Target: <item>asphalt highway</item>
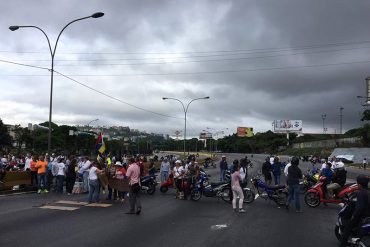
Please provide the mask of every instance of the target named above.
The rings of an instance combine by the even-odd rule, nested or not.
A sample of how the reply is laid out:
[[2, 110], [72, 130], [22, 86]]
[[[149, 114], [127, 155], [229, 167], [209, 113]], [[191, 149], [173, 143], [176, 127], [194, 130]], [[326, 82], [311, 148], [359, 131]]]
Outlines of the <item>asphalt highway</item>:
[[[303, 213], [297, 213], [293, 210], [288, 211], [284, 208], [279, 208], [272, 202], [259, 198], [251, 204], [245, 206], [247, 214], [233, 213], [231, 205], [215, 198], [202, 198], [197, 202], [174, 199], [174, 191], [170, 190], [165, 194], [161, 193], [158, 189], [154, 195], [142, 195], [143, 210], [141, 215], [126, 215], [128, 208], [128, 202], [112, 202], [104, 200], [106, 195], [101, 195], [102, 204], [89, 206], [85, 206], [87, 195], [58, 195], [51, 193], [46, 195], [26, 194], [0, 197], [0, 246], [29, 247], [35, 247], [46, 246], [51, 247], [84, 246], [94, 247], [113, 246], [212, 246], [216, 247], [237, 246], [339, 246], [334, 234], [334, 228], [339, 207], [335, 205], [323, 206], [314, 209], [306, 207], [302, 201]], [[250, 174], [255, 172], [259, 169], [264, 156], [255, 155], [252, 159], [255, 165]], [[219, 167], [206, 169], [214, 181], [219, 179]], [[242, 157], [237, 155], [228, 155], [228, 161]]]

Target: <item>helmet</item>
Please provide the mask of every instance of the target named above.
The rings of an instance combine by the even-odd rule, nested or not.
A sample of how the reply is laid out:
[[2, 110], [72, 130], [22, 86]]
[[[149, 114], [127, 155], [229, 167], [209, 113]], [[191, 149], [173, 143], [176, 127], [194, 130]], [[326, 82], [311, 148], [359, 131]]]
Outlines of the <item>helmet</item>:
[[293, 158], [292, 156], [291, 163], [293, 165], [298, 166], [299, 164], [299, 158], [295, 156]]
[[362, 186], [367, 188], [368, 186], [369, 180], [369, 176], [368, 176], [361, 174], [359, 175], [358, 175], [356, 179], [358, 184]]

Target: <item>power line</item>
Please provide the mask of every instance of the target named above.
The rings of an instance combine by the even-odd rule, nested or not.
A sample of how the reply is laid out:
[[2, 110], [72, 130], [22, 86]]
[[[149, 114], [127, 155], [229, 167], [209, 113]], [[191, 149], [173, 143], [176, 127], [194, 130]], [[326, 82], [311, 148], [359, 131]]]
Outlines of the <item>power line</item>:
[[32, 65], [20, 63], [6, 60], [1, 60], [0, 58], [0, 62], [7, 63], [15, 65], [18, 65], [28, 67], [40, 69], [46, 70], [50, 70], [49, 68], [43, 67]]
[[[245, 49], [227, 50], [205, 51], [193, 51], [171, 52], [124, 52], [120, 51], [104, 52], [58, 52], [58, 54], [147, 54], [145, 55], [152, 54], [181, 54], [188, 53], [186, 54], [205, 53], [224, 53], [239, 52], [260, 51], [283, 50], [304, 49], [308, 49], [324, 47], [333, 46], [358, 45], [361, 44], [370, 43], [370, 41], [357, 41], [353, 42], [345, 42], [331, 43], [300, 46], [285, 47], [275, 48], [265, 48]], [[27, 53], [34, 54], [42, 54], [48, 52], [40, 51], [13, 51], [1, 50], [0, 53], [16, 53], [23, 54]]]
[[127, 105], [137, 109], [140, 110], [153, 114], [160, 116], [169, 118], [182, 119], [182, 118], [171, 116], [159, 113], [149, 110], [143, 108], [129, 103], [115, 97], [108, 95], [108, 94], [91, 87], [70, 77], [59, 72], [55, 70], [54, 71], [55, 73], [72, 81], [95, 92], [107, 97], [111, 99]]
[[[110, 64], [106, 63], [102, 64], [98, 64], [94, 63], [89, 66], [123, 66], [144, 65], [155, 65], [166, 64], [187, 63], [217, 62], [232, 61], [238, 61], [243, 60], [258, 59], [269, 58], [287, 56], [303, 55], [308, 54], [318, 54], [332, 52], [338, 52], [352, 50], [367, 48], [370, 48], [370, 47], [362, 47], [360, 48], [356, 48], [340, 49], [334, 50], [318, 51], [304, 52], [300, 52], [289, 54], [281, 54], [265, 56], [254, 57], [230, 58], [212, 59], [204, 60], [182, 61], [170, 61], [158, 62], [138, 63], [116, 64]], [[63, 67], [71, 67], [86, 66], [90, 64], [58, 64], [58, 66]], [[86, 61], [88, 60], [84, 60], [82, 61]]]

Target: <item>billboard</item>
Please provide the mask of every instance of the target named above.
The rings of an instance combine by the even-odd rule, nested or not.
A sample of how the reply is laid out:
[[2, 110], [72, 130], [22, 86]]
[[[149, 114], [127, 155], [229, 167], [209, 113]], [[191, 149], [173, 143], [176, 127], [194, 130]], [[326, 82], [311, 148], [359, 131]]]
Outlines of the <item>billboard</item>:
[[208, 132], [201, 132], [200, 135], [199, 139], [204, 140], [208, 139], [212, 139], [212, 133]]
[[252, 137], [254, 135], [253, 132], [253, 128], [249, 127], [237, 127], [237, 136], [240, 137]]
[[275, 120], [274, 123], [274, 131], [277, 132], [302, 132], [302, 120]]

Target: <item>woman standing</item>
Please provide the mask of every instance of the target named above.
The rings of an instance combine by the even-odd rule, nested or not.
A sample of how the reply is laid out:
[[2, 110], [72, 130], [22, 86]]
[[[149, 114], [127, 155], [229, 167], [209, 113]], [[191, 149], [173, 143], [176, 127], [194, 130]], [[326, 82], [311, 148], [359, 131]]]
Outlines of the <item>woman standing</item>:
[[99, 202], [100, 185], [98, 177], [98, 174], [103, 173], [103, 172], [104, 171], [97, 168], [97, 164], [95, 161], [90, 168], [89, 171], [88, 175], [89, 187], [89, 194], [88, 203], [97, 202]]
[[242, 180], [239, 170], [239, 163], [234, 161], [234, 172], [231, 176], [231, 181], [233, 196], [232, 204], [234, 212], [237, 212], [236, 203], [237, 197], [239, 197], [239, 213], [244, 213], [246, 212], [244, 208], [243, 210], [243, 205], [244, 195], [242, 189], [240, 185], [240, 181]]
[[66, 179], [66, 190], [68, 195], [71, 195], [72, 193], [72, 192], [76, 178], [76, 172], [77, 162], [76, 158], [72, 157], [71, 161], [67, 168]]
[[178, 159], [175, 163], [176, 166], [173, 169], [173, 174], [177, 190], [176, 197], [176, 198], [183, 199], [184, 196], [183, 191], [182, 185], [183, 181], [183, 176], [185, 172], [184, 167], [183, 169], [182, 162], [179, 160]]
[[57, 165], [58, 169], [57, 178], [57, 193], [63, 194], [63, 186], [65, 178], [65, 171], [66, 167], [63, 161], [64, 161], [64, 158], [59, 158], [58, 161]]

